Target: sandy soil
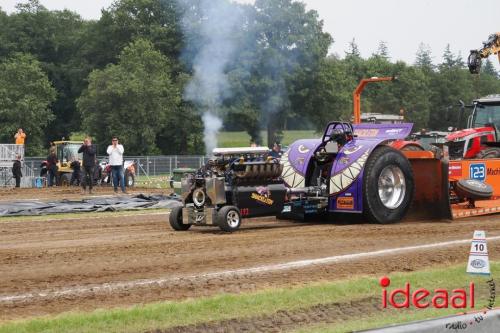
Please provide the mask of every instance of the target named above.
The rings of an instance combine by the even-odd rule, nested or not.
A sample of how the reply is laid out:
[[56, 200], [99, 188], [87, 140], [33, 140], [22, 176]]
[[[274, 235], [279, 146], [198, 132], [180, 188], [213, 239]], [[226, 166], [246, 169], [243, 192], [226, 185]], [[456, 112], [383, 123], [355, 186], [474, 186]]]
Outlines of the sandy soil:
[[[410, 222], [393, 225], [348, 224], [330, 223], [307, 224], [269, 219], [245, 220], [242, 230], [233, 234], [222, 233], [218, 229], [195, 227], [186, 232], [173, 232], [167, 222], [168, 212], [146, 214], [138, 216], [131, 215], [85, 219], [80, 215], [70, 218], [37, 221], [28, 219], [10, 218], [0, 220], [0, 299], [0, 320], [56, 313], [72, 310], [90, 310], [98, 307], [121, 306], [146, 302], [212, 295], [222, 291], [231, 292], [249, 291], [274, 286], [299, 285], [310, 281], [333, 280], [361, 274], [379, 274], [397, 271], [410, 271], [425, 267], [467, 262], [469, 244], [402, 254], [395, 253], [381, 258], [367, 258], [342, 264], [319, 265], [306, 268], [283, 271], [233, 276], [196, 278], [203, 273], [281, 263], [295, 260], [316, 258], [452, 240], [470, 238], [474, 229], [485, 229], [489, 237], [500, 235], [500, 215], [451, 222]], [[75, 292], [75, 288], [101, 286], [106, 283], [165, 278], [164, 283], [141, 285], [125, 285], [117, 289]], [[47, 291], [57, 293], [52, 296], [41, 297], [34, 295], [9, 301], [6, 296], [33, 294]], [[500, 259], [500, 241], [489, 244], [492, 259]]]

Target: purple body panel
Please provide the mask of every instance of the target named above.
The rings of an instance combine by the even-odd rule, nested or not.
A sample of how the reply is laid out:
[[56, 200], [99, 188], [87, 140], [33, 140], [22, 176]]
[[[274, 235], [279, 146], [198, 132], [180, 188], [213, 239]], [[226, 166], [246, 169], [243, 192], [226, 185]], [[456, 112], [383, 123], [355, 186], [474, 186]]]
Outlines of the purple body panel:
[[[330, 174], [329, 187], [329, 211], [334, 212], [344, 212], [361, 213], [363, 210], [363, 174], [364, 168], [369, 156], [374, 149], [383, 142], [395, 140], [401, 140], [407, 137], [411, 132], [413, 124], [404, 123], [402, 124], [376, 124], [367, 123], [363, 124], [353, 125], [356, 137], [341, 148], [333, 163]], [[309, 164], [314, 153], [322, 143], [321, 139], [309, 139], [305, 140], [298, 140], [291, 145], [288, 154], [288, 161], [296, 172], [302, 176], [306, 175]]]
[[303, 176], [306, 174], [309, 163], [314, 153], [321, 143], [321, 139], [301, 139], [303, 140], [298, 140], [291, 144], [288, 151], [288, 158], [290, 163], [297, 173]]

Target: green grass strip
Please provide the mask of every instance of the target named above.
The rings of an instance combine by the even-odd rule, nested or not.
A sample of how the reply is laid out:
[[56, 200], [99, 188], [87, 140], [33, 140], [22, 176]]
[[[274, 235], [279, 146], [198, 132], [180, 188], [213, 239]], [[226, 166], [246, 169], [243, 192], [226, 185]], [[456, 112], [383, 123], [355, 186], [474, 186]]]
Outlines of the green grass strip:
[[[207, 298], [199, 298], [176, 302], [166, 302], [150, 304], [123, 309], [98, 310], [88, 313], [67, 313], [55, 316], [8, 322], [0, 326], [0, 333], [15, 332], [23, 333], [44, 332], [49, 333], [66, 332], [143, 332], [147, 330], [236, 318], [245, 318], [274, 313], [279, 310], [290, 310], [335, 302], [343, 302], [370, 296], [381, 297], [381, 289], [378, 284], [378, 275], [334, 282], [316, 283], [303, 287], [265, 290], [253, 293], [241, 294], [225, 294]], [[412, 289], [424, 287], [430, 290], [437, 288], [461, 288], [467, 286], [470, 281], [474, 281], [479, 285], [488, 279], [481, 276], [472, 276], [465, 273], [465, 262], [464, 265], [407, 273], [390, 274], [391, 286], [402, 287], [406, 281], [412, 283]], [[395, 321], [402, 322], [422, 318], [424, 312], [415, 311], [415, 316], [403, 315], [397, 318], [389, 318], [387, 322]], [[500, 274], [500, 262], [493, 262], [491, 265], [493, 276]], [[476, 308], [481, 307], [487, 300], [476, 298]], [[430, 316], [451, 313], [444, 311], [431, 312]], [[384, 319], [378, 318], [377, 324], [385, 323]], [[324, 328], [319, 327], [320, 333], [323, 328], [330, 331], [331, 327]]]

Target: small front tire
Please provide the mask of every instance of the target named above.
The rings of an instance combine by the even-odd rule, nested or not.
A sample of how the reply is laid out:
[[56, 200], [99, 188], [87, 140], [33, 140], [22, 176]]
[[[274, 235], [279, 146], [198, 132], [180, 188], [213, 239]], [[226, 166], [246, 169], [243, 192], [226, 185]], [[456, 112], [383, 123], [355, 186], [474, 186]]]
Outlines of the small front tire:
[[190, 224], [183, 224], [182, 221], [182, 207], [174, 207], [171, 211], [169, 217], [169, 222], [172, 228], [177, 231], [184, 231], [188, 230], [191, 226]]
[[217, 213], [217, 223], [221, 230], [228, 232], [233, 232], [238, 230], [241, 224], [241, 218], [240, 213], [238, 208], [234, 206], [223, 206]]

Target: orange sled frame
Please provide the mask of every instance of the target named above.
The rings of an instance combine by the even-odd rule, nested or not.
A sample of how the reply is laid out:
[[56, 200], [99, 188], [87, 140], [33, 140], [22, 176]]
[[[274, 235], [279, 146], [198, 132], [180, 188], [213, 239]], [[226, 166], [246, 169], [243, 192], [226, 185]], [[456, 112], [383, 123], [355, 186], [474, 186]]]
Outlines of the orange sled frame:
[[[403, 151], [402, 153], [410, 160], [413, 170], [415, 185], [415, 195], [410, 216], [416, 216], [420, 218], [439, 219], [453, 219], [500, 213], [500, 159], [476, 160], [457, 160], [449, 161], [446, 150], [443, 158], [436, 158], [433, 152], [427, 151]], [[487, 200], [477, 200], [472, 208], [468, 202], [456, 203], [451, 204], [450, 183], [463, 179], [472, 179], [482, 180], [493, 187], [493, 196]]]

